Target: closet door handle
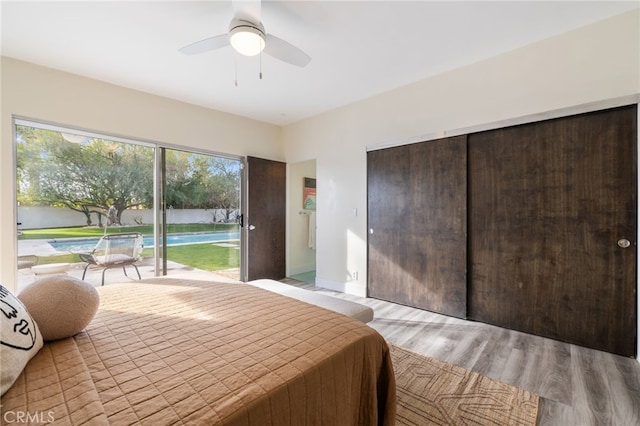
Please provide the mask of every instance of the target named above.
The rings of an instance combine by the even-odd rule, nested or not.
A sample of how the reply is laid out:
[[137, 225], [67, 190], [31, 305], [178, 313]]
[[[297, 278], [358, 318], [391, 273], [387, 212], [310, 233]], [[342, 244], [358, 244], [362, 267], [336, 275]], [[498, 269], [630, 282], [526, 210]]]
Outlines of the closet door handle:
[[621, 248], [626, 248], [630, 247], [631, 243], [628, 239], [624, 238], [618, 240], [617, 245]]

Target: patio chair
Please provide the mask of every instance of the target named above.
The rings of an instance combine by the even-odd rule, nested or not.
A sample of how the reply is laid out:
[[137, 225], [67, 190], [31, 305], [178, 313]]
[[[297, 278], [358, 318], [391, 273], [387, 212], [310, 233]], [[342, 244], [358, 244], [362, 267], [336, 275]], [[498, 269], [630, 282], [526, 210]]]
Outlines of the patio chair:
[[84, 280], [88, 267], [92, 265], [103, 268], [101, 285], [104, 285], [104, 278], [106, 270], [115, 267], [121, 267], [127, 277], [126, 265], [132, 265], [135, 269], [140, 280], [141, 276], [135, 263], [141, 260], [141, 255], [143, 247], [143, 236], [139, 233], [122, 233], [117, 234], [105, 235], [100, 239], [91, 253], [79, 253], [80, 258], [87, 263], [84, 269], [82, 279]]

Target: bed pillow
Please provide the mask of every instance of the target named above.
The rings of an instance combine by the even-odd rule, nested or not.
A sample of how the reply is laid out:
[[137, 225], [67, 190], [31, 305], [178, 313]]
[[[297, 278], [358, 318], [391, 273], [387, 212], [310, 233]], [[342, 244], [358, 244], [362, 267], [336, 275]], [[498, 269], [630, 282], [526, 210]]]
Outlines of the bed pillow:
[[29, 361], [43, 346], [43, 340], [37, 324], [23, 304], [7, 289], [0, 285], [0, 365], [0, 395], [4, 394], [13, 384]]
[[43, 336], [44, 341], [52, 341], [72, 336], [83, 330], [93, 318], [99, 306], [99, 295], [94, 286], [77, 278], [65, 275], [54, 275], [37, 280], [24, 289], [18, 296], [37, 323]]

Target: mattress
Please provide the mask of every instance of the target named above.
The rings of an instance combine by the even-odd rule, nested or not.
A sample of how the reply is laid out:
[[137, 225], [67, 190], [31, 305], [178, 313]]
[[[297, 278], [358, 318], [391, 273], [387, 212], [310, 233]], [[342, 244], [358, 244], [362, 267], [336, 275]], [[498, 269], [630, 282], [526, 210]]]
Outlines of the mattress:
[[98, 313], [87, 329], [74, 337], [47, 344], [30, 362], [14, 385], [2, 398], [2, 411], [54, 418], [54, 424], [169, 425], [181, 424], [228, 425], [383, 425], [395, 423], [395, 383], [388, 345], [378, 333], [358, 320], [250, 285], [164, 278], [154, 278], [131, 283], [115, 284], [100, 288], [101, 304]]

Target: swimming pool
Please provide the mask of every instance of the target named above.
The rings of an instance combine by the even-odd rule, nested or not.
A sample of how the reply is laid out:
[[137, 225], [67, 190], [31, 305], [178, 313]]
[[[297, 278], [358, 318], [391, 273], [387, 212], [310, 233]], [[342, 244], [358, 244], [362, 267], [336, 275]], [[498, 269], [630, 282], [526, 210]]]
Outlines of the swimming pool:
[[[167, 246], [172, 246], [184, 244], [191, 244], [208, 243], [239, 240], [240, 236], [239, 230], [234, 232], [199, 233], [187, 234], [171, 234], [167, 236]], [[92, 251], [100, 238], [84, 238], [82, 239], [71, 239], [51, 240], [47, 242], [56, 250], [61, 252], [84, 253]], [[144, 236], [144, 247], [153, 247], [154, 243], [152, 236]]]

